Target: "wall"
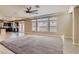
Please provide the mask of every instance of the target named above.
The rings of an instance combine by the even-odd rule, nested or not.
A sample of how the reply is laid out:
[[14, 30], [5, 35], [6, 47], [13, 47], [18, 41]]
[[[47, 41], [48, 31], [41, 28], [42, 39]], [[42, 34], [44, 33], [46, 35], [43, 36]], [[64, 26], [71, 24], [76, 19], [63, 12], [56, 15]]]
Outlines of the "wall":
[[57, 29], [58, 27], [57, 31], [58, 29], [58, 34], [66, 36], [64, 37], [67, 38], [71, 38], [72, 36], [72, 14], [63, 14], [65, 15], [61, 15], [57, 17], [58, 25]]
[[25, 22], [24, 20], [24, 27], [25, 31], [23, 32], [28, 33], [32, 32], [32, 24], [31, 20], [27, 19], [26, 20]]
[[26, 21], [25, 24], [25, 30], [27, 31], [24, 31], [30, 34], [34, 34], [45, 35], [65, 35], [66, 38], [71, 38], [72, 36], [72, 14], [63, 14], [58, 16], [57, 17], [57, 32], [56, 33], [52, 32], [54, 33], [48, 32], [32, 32], [32, 26], [31, 28], [32, 23], [31, 25], [31, 19], [30, 21]]
[[75, 45], [79, 45], [79, 7], [75, 7], [73, 11], [73, 44]]

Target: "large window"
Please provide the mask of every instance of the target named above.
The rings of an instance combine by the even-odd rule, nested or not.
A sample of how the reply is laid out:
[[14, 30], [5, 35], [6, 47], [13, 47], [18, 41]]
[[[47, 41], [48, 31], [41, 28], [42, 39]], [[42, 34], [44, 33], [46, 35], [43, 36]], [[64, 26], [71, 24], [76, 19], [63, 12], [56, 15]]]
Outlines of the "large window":
[[48, 30], [48, 18], [42, 18], [44, 19], [40, 19], [36, 20], [39, 22], [37, 22], [38, 26], [38, 31], [41, 32], [47, 32]]
[[34, 20], [32, 20], [32, 31], [34, 31], [37, 32], [35, 31], [40, 32], [57, 32], [57, 24], [56, 17], [51, 17], [48, 19], [49, 18], [45, 18]]
[[56, 17], [51, 17], [49, 21], [50, 21], [50, 32], [56, 32], [57, 30], [57, 24]]
[[37, 25], [36, 24], [36, 20], [32, 20], [32, 31], [36, 32]]

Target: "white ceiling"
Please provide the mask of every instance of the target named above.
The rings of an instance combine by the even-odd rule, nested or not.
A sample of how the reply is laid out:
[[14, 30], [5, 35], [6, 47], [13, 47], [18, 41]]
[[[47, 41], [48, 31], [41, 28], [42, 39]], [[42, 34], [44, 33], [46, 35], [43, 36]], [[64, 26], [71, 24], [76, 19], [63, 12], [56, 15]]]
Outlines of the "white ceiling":
[[25, 10], [27, 6], [21, 5], [0, 5], [0, 19], [12, 20], [15, 19], [20, 18], [18, 19], [23, 18], [25, 18], [37, 16], [42, 15], [54, 13], [63, 12], [67, 12], [68, 10], [71, 6], [67, 5], [40, 5], [40, 8], [35, 8], [34, 4], [33, 6], [31, 5], [34, 10], [38, 9], [38, 14], [29, 14], [25, 13]]

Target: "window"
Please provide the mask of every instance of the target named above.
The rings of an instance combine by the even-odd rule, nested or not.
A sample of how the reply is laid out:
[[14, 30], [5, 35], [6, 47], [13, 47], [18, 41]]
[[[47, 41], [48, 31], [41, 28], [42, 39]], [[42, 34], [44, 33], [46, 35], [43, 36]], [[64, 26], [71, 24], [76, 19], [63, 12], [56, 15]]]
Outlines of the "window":
[[38, 23], [38, 29], [37, 27], [39, 33], [40, 32], [47, 32], [48, 30], [48, 18], [42, 18], [44, 19], [40, 19], [36, 20], [38, 21], [37, 25]]
[[56, 17], [51, 17], [51, 19], [50, 17], [48, 21], [48, 18], [44, 18], [35, 20], [32, 20], [32, 31], [33, 31], [37, 32], [35, 31], [42, 32], [57, 32], [57, 24]]
[[50, 32], [56, 32], [57, 30], [57, 28], [56, 17], [51, 17], [50, 20]]
[[32, 20], [32, 31], [36, 32], [37, 25], [36, 24], [36, 20]]

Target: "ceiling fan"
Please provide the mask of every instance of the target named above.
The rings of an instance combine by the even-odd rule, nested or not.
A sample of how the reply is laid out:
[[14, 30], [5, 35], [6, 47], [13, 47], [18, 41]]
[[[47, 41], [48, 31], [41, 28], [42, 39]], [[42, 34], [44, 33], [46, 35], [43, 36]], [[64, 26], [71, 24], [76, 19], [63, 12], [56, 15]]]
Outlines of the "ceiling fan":
[[[29, 13], [38, 14], [37, 11], [39, 10], [32, 10], [32, 7], [30, 6], [28, 7], [27, 7], [25, 12], [31, 14]], [[39, 8], [39, 6], [37, 5], [34, 7]]]

